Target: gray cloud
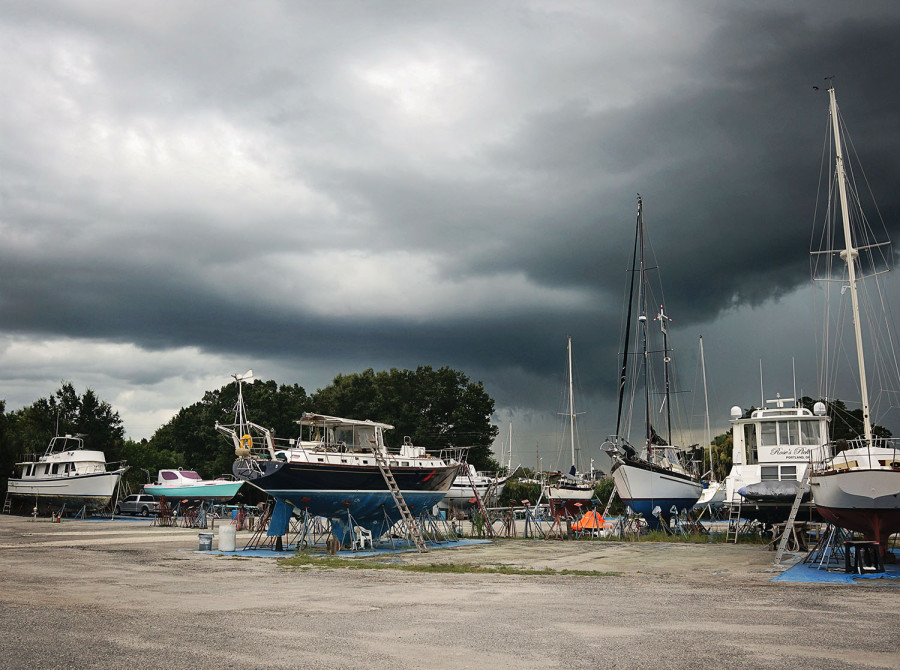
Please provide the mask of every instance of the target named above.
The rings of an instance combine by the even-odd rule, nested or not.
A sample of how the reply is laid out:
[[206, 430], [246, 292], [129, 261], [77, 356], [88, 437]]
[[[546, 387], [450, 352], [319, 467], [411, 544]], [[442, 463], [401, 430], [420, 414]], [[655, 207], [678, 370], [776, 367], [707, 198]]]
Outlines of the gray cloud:
[[[694, 2], [636, 4], [617, 9], [562, 3], [417, 4], [267, 3], [223, 8], [191, 3], [156, 3], [151, 7], [56, 2], [9, 3], [0, 10], [0, 35], [9, 48], [0, 75], [5, 101], [0, 169], [0, 322], [11, 341], [90, 349], [100, 343], [137, 346], [141, 366], [86, 373], [80, 362], [46, 375], [44, 395], [62, 378], [89, 380], [115, 397], [163, 382], [152, 361], [172, 360], [172, 395], [189, 404], [196, 389], [179, 376], [187, 350], [194, 352], [193, 378], [212, 378], [232, 370], [199, 371], [206, 365], [270, 365], [264, 376], [314, 389], [335, 374], [370, 368], [452, 365], [485, 382], [500, 408], [533, 423], [541, 412], [552, 416], [567, 333], [575, 337], [580, 376], [597, 434], [608, 432], [637, 194], [641, 193], [675, 331], [690, 366], [698, 331], [716, 332], [729, 341], [752, 337], [739, 316], [791, 300], [809, 282], [808, 257], [826, 112], [823, 77], [835, 74], [841, 105], [891, 235], [900, 232], [897, 182], [898, 34], [900, 8], [885, 2], [850, 8], [841, 3], [759, 3], [745, 9]], [[716, 369], [735, 401], [756, 399], [758, 380], [732, 359]], [[147, 417], [173, 409], [152, 397], [129, 403], [124, 414], [146, 417], [140, 436], [153, 432]], [[2, 381], [7, 402], [30, 402], [35, 385], [11, 375]], [[777, 353], [806, 347], [783, 337]]]

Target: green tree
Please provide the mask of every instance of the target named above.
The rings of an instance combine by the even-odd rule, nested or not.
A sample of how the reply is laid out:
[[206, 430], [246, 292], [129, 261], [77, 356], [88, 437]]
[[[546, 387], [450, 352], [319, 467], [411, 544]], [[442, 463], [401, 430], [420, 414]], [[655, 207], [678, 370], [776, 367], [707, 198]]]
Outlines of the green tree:
[[409, 436], [415, 444], [434, 450], [451, 447], [469, 447], [468, 461], [477, 469], [496, 471], [500, 466], [493, 457], [491, 446], [500, 429], [489, 422], [495, 405], [480, 382], [471, 382], [464, 373], [445, 367], [436, 370], [428, 366], [421, 366], [414, 371], [393, 369], [376, 373], [371, 369], [348, 375], [338, 375], [329, 386], [319, 390], [312, 396], [312, 404], [318, 413], [361, 419], [370, 419], [394, 425], [395, 429], [384, 436], [389, 447], [399, 447], [404, 436]]

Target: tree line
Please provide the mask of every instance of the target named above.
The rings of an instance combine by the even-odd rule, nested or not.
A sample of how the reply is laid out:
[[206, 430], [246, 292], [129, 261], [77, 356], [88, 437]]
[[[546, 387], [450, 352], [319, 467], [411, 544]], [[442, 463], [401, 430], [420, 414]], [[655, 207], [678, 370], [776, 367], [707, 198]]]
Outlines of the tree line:
[[[406, 435], [415, 443], [430, 450], [454, 447], [469, 447], [469, 462], [480, 470], [498, 470], [491, 446], [500, 429], [489, 421], [495, 404], [480, 382], [472, 382], [464, 373], [445, 367], [420, 366], [415, 370], [366, 371], [334, 377], [332, 383], [310, 395], [299, 384], [280, 384], [272, 379], [244, 385], [243, 394], [249, 419], [283, 437], [299, 437], [299, 427], [294, 422], [306, 411], [358, 419], [370, 419], [395, 426], [384, 434], [388, 448], [398, 448]], [[5, 492], [6, 478], [27, 454], [42, 453], [54, 435], [84, 433], [85, 448], [103, 450], [109, 462], [126, 460], [131, 467], [125, 477], [132, 490], [144, 485], [159, 469], [181, 467], [195, 470], [206, 479], [230, 472], [234, 458], [233, 445], [214, 429], [215, 423], [232, 423], [238, 393], [235, 382], [205, 393], [199, 401], [180, 410], [169, 422], [157, 429], [149, 440], [125, 440], [125, 429], [118, 412], [89, 389], [79, 396], [71, 382], [64, 382], [55, 393], [19, 410], [6, 412], [5, 401], [0, 401], [0, 472], [6, 473], [0, 484]]]

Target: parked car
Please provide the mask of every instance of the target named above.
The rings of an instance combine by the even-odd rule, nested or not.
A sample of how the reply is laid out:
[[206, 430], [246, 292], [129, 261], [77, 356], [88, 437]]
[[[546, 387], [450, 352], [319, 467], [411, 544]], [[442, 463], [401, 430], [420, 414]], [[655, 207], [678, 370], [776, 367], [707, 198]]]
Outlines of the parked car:
[[155, 496], [147, 494], [134, 494], [128, 496], [115, 505], [115, 514], [120, 515], [126, 514], [146, 516], [158, 514], [160, 506]]

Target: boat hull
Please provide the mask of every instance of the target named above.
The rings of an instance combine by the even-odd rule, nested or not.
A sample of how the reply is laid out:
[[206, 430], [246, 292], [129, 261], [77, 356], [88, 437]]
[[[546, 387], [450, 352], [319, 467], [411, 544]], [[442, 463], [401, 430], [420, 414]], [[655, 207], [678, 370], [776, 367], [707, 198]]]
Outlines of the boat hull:
[[[703, 484], [687, 475], [683, 475], [644, 462], [627, 459], [619, 460], [611, 473], [620, 499], [636, 513], [640, 513], [652, 528], [658, 528], [661, 522], [668, 523], [673, 506], [680, 512], [693, 507], [701, 496]], [[652, 513], [658, 507], [658, 516]]]
[[547, 497], [553, 514], [563, 514], [568, 516], [579, 517], [587, 511], [594, 496], [594, 488], [589, 486], [547, 486]]
[[[234, 475], [280, 501], [286, 502], [299, 510], [306, 510], [310, 515], [326, 517], [332, 522], [332, 532], [342, 543], [347, 541], [354, 525], [371, 530], [374, 537], [380, 537], [402, 518], [378, 466], [339, 465], [324, 463], [290, 463], [271, 461], [239, 461], [233, 465]], [[430, 509], [443, 499], [458, 471], [458, 465], [445, 465], [437, 467], [391, 467], [392, 473], [407, 505], [414, 516]]]
[[213, 483], [190, 485], [167, 486], [161, 485], [144, 485], [144, 491], [148, 494], [160, 497], [165, 496], [169, 501], [188, 500], [200, 500], [218, 502], [227, 502], [233, 498], [244, 483], [243, 481], [224, 481]]
[[813, 475], [811, 482], [815, 504], [820, 515], [829, 522], [846, 529], [863, 533], [868, 540], [878, 541], [884, 550], [891, 534], [900, 532], [900, 469], [853, 469], [851, 470], [824, 472]]
[[8, 493], [12, 499], [28, 502], [35, 502], [40, 507], [65, 505], [70, 508], [79, 509], [84, 506], [89, 511], [95, 511], [108, 507], [116, 487], [125, 471], [125, 468], [114, 471], [81, 475], [27, 479], [9, 478], [8, 483]]

